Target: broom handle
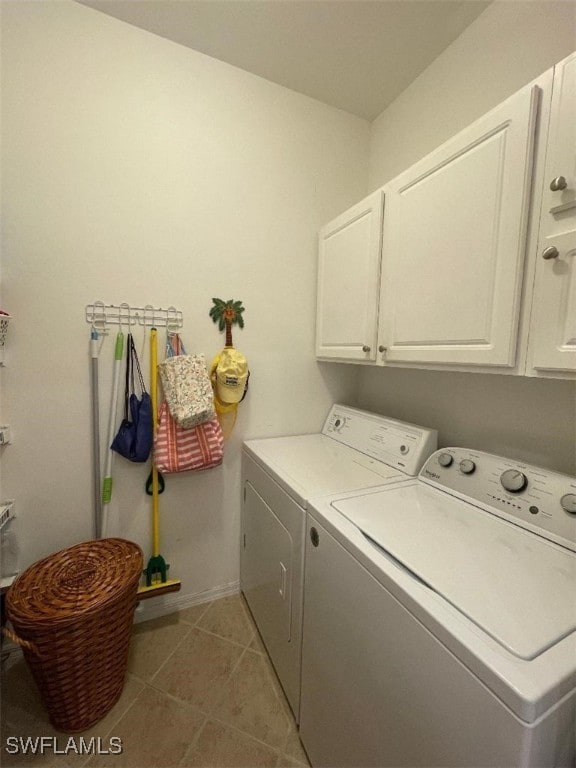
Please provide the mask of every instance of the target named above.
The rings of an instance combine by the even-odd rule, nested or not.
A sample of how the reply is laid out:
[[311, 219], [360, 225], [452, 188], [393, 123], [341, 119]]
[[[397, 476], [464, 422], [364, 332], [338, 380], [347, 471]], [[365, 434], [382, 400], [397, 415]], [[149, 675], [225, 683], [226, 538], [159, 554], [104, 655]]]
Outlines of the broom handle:
[[[152, 327], [150, 341], [150, 367], [151, 365], [150, 378], [152, 409], [153, 431], [154, 436], [156, 436], [157, 430], [157, 331]], [[152, 540], [153, 556], [158, 556], [160, 552], [159, 529], [159, 496], [158, 473], [153, 456], [152, 467]]]

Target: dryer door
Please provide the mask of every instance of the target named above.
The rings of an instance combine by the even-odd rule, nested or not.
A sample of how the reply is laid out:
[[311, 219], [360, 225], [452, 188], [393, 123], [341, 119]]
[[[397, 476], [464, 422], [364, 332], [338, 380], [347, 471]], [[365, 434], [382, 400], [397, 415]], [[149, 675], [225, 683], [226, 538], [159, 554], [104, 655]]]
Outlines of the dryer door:
[[250, 483], [246, 483], [246, 499], [244, 509], [244, 519], [242, 549], [242, 588], [266, 644], [290, 641], [290, 616], [292, 573], [291, 563], [292, 557], [292, 540], [290, 534], [272, 510], [255, 490]]
[[[298, 592], [299, 576], [295, 571], [295, 559], [299, 561], [300, 541], [295, 542], [291, 533], [281, 520], [282, 514], [281, 510], [274, 511], [249, 482], [245, 482], [241, 551], [241, 587], [288, 699], [297, 717], [299, 705], [300, 623], [298, 607], [293, 618], [293, 599], [300, 600]], [[297, 507], [299, 519], [304, 512]], [[294, 503], [286, 496], [286, 505]]]

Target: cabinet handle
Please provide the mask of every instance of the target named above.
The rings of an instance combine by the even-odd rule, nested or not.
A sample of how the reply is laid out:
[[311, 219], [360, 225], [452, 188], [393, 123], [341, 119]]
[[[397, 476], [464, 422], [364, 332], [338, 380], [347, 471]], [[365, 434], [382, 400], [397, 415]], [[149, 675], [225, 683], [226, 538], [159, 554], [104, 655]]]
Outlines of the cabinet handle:
[[383, 353], [387, 351], [387, 347], [383, 345], [381, 345], [378, 347], [378, 351], [381, 353]]
[[567, 185], [566, 177], [562, 176], [558, 176], [551, 181], [550, 186], [550, 191], [560, 191], [566, 189]]
[[543, 252], [541, 257], [545, 260], [549, 260], [556, 259], [559, 255], [558, 249], [554, 246], [548, 246]]
[[371, 349], [371, 347], [367, 345], [365, 345], [362, 347], [362, 351], [365, 353], [369, 353]]

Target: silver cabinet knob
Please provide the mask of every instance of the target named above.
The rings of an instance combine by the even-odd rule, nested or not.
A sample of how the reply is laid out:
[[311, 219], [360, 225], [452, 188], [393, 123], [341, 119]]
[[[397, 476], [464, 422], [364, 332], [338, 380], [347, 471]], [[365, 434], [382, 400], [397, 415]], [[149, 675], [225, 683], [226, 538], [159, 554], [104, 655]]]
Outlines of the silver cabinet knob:
[[559, 255], [558, 249], [554, 246], [548, 246], [542, 253], [542, 258], [545, 260], [549, 260], [556, 259]]
[[558, 176], [551, 181], [550, 186], [550, 191], [560, 191], [566, 189], [567, 185], [566, 177], [562, 176]]
[[365, 353], [369, 353], [371, 349], [371, 347], [367, 345], [365, 345], [362, 347], [362, 351]]
[[381, 353], [385, 352], [387, 351], [387, 347], [383, 345], [381, 345], [378, 347], [378, 351]]

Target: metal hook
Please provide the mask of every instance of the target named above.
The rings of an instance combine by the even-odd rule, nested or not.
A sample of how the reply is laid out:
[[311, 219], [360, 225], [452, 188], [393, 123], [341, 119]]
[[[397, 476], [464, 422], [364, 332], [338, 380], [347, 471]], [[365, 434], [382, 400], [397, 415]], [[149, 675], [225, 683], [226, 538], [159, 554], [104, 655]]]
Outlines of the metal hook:
[[178, 312], [174, 306], [170, 306], [166, 311], [166, 324], [167, 334], [172, 335], [177, 334], [180, 327], [178, 316]]
[[139, 321], [140, 323], [145, 329], [148, 324], [147, 320], [148, 312], [150, 309], [154, 313], [154, 309], [152, 305], [148, 304], [144, 306], [141, 318], [141, 321], [139, 317]]
[[[91, 326], [98, 334], [104, 336], [108, 334], [107, 322], [104, 302], [100, 301], [95, 301], [93, 305], [92, 319]], [[97, 314], [97, 308], [99, 311]]]
[[128, 333], [132, 332], [131, 331], [131, 306], [127, 303], [123, 303], [118, 306], [119, 311], [118, 313], [119, 329], [119, 333], [123, 333], [123, 322], [126, 318], [126, 315], [121, 314], [125, 309], [127, 313]]

